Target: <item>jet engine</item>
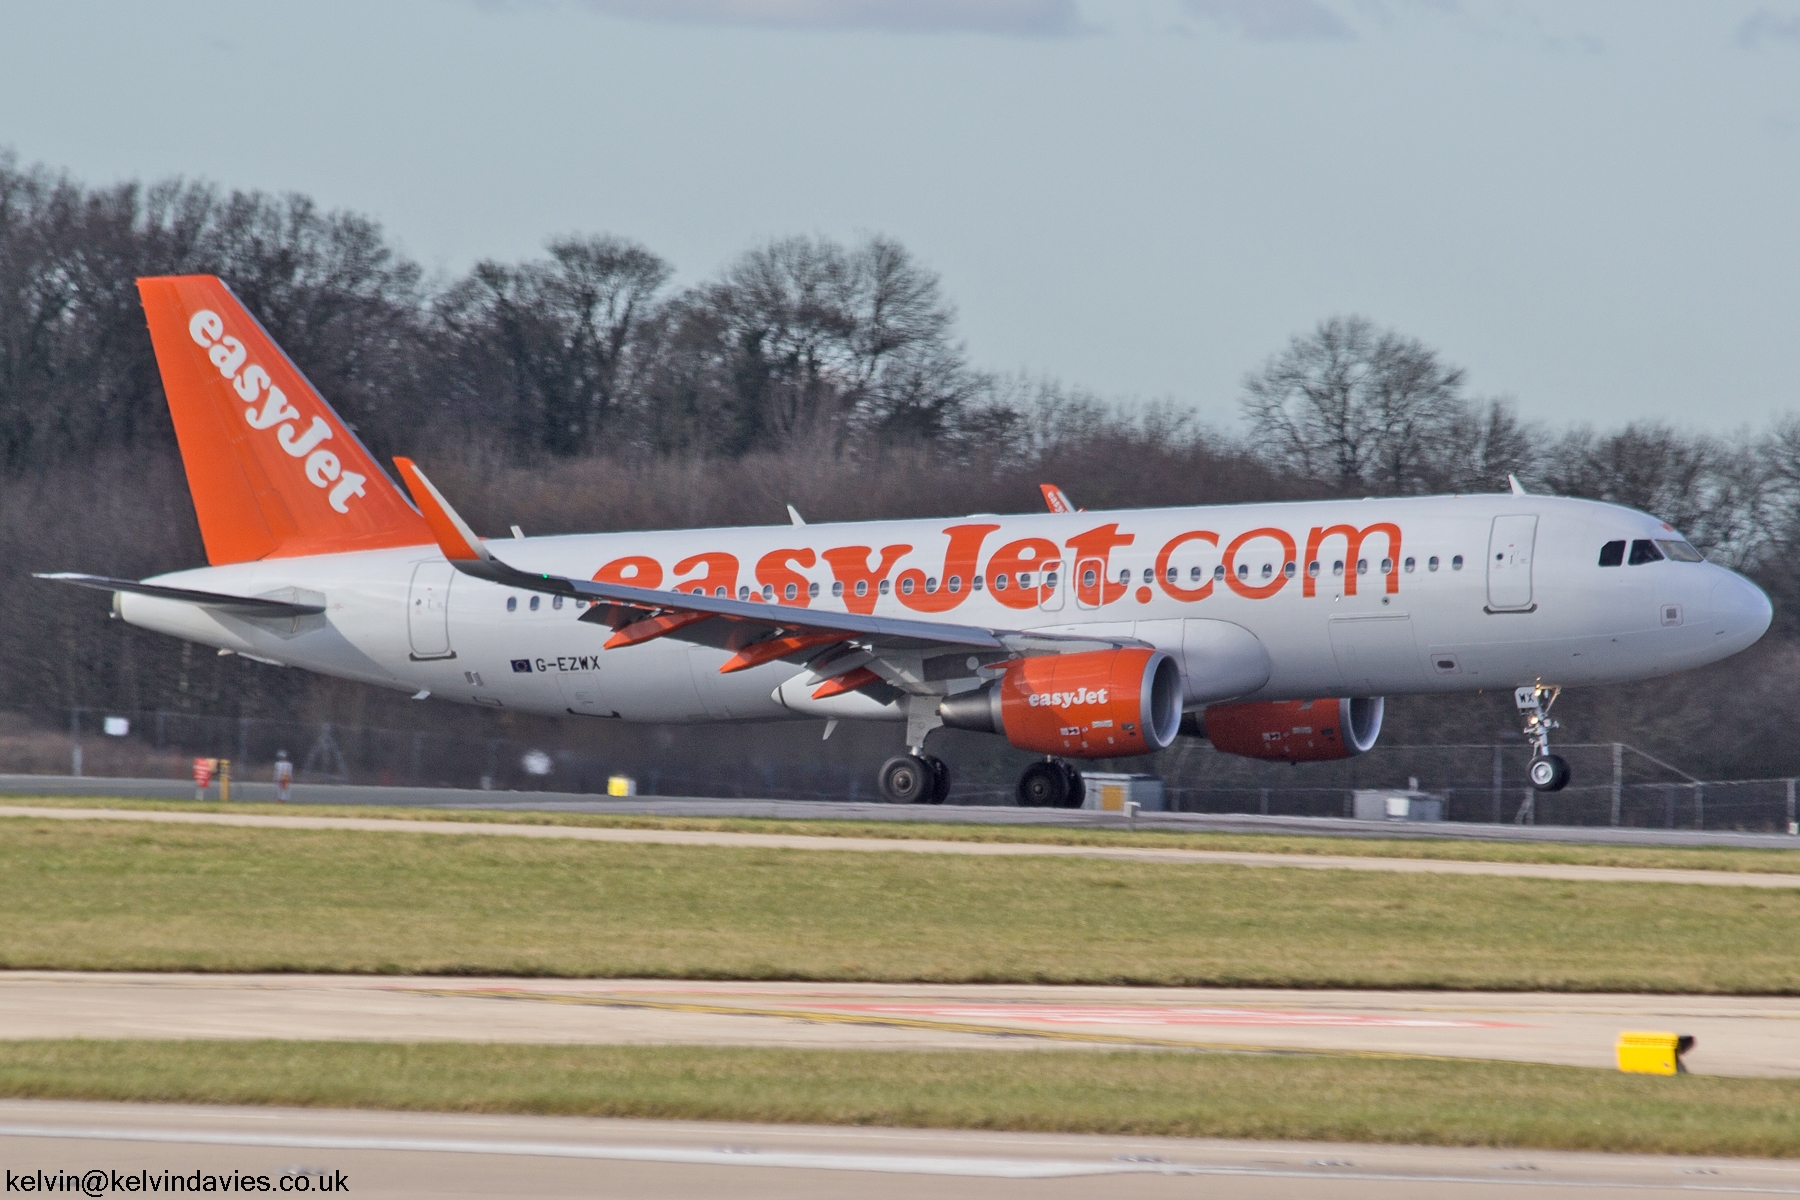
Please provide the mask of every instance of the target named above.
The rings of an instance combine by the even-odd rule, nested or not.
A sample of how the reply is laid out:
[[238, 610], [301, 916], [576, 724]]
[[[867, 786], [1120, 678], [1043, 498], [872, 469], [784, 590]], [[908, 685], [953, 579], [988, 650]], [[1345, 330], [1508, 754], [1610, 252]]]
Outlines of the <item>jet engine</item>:
[[1238, 703], [1212, 706], [1184, 718], [1181, 732], [1206, 737], [1222, 752], [1263, 760], [1293, 762], [1328, 761], [1356, 756], [1372, 748], [1379, 734], [1384, 710], [1384, 698], [1374, 697]]
[[1182, 682], [1180, 669], [1172, 657], [1160, 650], [1134, 647], [1019, 659], [1006, 664], [1003, 676], [978, 688], [942, 700], [937, 712], [947, 727], [1000, 734], [1019, 749], [1073, 758], [1106, 758], [1146, 754], [1168, 747], [1176, 735], [1181, 720]]

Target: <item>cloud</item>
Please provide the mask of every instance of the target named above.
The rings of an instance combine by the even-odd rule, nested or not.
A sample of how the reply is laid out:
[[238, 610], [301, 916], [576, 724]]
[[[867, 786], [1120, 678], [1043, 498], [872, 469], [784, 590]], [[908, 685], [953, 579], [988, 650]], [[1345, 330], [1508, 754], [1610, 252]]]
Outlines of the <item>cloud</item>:
[[1740, 23], [1735, 39], [1741, 47], [1754, 49], [1766, 41], [1777, 41], [1800, 42], [1800, 16], [1780, 17], [1763, 7]]
[[1354, 32], [1337, 14], [1316, 0], [1183, 0], [1183, 7], [1193, 15], [1209, 19], [1254, 41], [1341, 41], [1354, 39]]
[[584, 0], [586, 7], [601, 14], [668, 23], [741, 26], [797, 30], [848, 31], [881, 31], [911, 33], [980, 33], [1007, 36], [1066, 36], [1087, 32], [1074, 0]]

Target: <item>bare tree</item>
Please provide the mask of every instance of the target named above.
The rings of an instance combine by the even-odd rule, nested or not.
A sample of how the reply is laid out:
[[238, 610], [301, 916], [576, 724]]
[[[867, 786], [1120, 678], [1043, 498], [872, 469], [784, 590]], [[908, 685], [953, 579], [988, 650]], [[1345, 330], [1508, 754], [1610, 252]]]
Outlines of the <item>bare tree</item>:
[[1364, 317], [1354, 316], [1326, 319], [1310, 334], [1293, 338], [1289, 347], [1245, 379], [1242, 408], [1258, 450], [1272, 461], [1344, 494], [1417, 492], [1430, 485], [1435, 460], [1466, 410], [1461, 391], [1465, 372], [1441, 362], [1434, 351], [1393, 331], [1378, 329]]

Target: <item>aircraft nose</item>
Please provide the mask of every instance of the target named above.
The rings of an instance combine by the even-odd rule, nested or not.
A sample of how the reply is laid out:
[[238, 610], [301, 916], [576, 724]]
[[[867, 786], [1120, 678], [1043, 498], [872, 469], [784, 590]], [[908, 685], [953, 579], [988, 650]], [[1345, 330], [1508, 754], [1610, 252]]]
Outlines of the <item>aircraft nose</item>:
[[1768, 629], [1772, 620], [1772, 604], [1765, 592], [1749, 580], [1735, 573], [1729, 573], [1713, 585], [1709, 599], [1709, 607], [1718, 633], [1732, 644], [1733, 652], [1755, 643]]

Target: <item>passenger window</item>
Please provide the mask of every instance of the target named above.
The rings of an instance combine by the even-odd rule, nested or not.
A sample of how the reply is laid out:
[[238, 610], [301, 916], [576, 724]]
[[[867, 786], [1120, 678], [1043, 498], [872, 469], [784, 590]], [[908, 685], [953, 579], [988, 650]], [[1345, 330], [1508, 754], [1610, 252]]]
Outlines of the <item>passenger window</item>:
[[1149, 584], [1154, 581], [1154, 573], [1152, 568], [1144, 568], [1142, 574], [1142, 583]]
[[1022, 572], [1017, 573], [1017, 580], [1018, 586], [1022, 589], [1029, 589], [1032, 585], [1032, 572]]
[[1598, 566], [1603, 567], [1616, 567], [1623, 564], [1626, 545], [1626, 540], [1614, 540], [1604, 544], [1599, 555]]
[[1266, 580], [1272, 576], [1273, 572], [1272, 564], [1266, 563], [1261, 566], [1261, 577]]
[[1176, 583], [1179, 578], [1179, 570], [1175, 567], [1171, 566], [1166, 569], [1165, 576], [1166, 582], [1170, 584]]
[[1366, 574], [1368, 570], [1368, 561], [1365, 559], [1358, 559], [1356, 566], [1357, 574], [1362, 575]]
[[859, 597], [867, 596], [868, 591], [868, 580], [858, 580], [855, 585], [855, 594]]
[[1199, 566], [1191, 568], [1189, 577], [1191, 582], [1197, 582], [1204, 576], [1203, 568]]
[[1688, 542], [1676, 540], [1657, 540], [1656, 544], [1664, 553], [1669, 560], [1683, 562], [1697, 562], [1704, 561], [1704, 556]]
[[1441, 562], [1437, 556], [1431, 556], [1428, 560], [1427, 566], [1429, 571], [1434, 572], [1438, 570]]
[[1086, 588], [1090, 588], [1094, 587], [1097, 581], [1096, 572], [1091, 568], [1083, 571], [1082, 582], [1082, 586]]
[[748, 601], [750, 594], [750, 588], [746, 585], [740, 585], [738, 595], [739, 601]]
[[1414, 573], [1416, 565], [1416, 559], [1409, 556], [1404, 561], [1404, 570], [1408, 573]]
[[517, 596], [508, 596], [506, 604], [506, 608], [508, 612], [515, 612], [517, 609]]
[[1129, 585], [1130, 581], [1130, 569], [1120, 569], [1118, 582], [1122, 585]]
[[1214, 580], [1222, 580], [1225, 576], [1225, 569], [1221, 563], [1214, 568]]
[[901, 590], [903, 594], [912, 594], [916, 588], [913, 579], [906, 578], [901, 581]]
[[1321, 571], [1321, 563], [1316, 560], [1309, 562], [1307, 569], [1307, 575], [1314, 578], [1318, 577]]
[[[833, 597], [841, 597], [844, 593], [844, 584], [840, 581], [835, 581], [832, 586], [832, 593]], [[864, 587], [866, 591], [866, 585]]]
[[952, 594], [960, 593], [962, 581], [959, 576], [952, 575], [948, 580], [948, 589]]
[[925, 589], [926, 593], [936, 593], [938, 586], [938, 581], [936, 577], [928, 577], [925, 582]]
[[1639, 539], [1632, 542], [1628, 561], [1629, 565], [1639, 565], [1662, 560], [1663, 556], [1653, 541], [1646, 539]]
[[1462, 570], [1464, 563], [1463, 555], [1455, 555], [1451, 561], [1451, 566], [1453, 570]]
[[764, 601], [772, 601], [774, 598], [774, 589], [772, 584], [765, 584], [762, 589], [762, 597]]
[[890, 593], [891, 589], [891, 585], [890, 581], [883, 579], [879, 584], [878, 590], [880, 595], [886, 595]]
[[552, 610], [560, 610], [563, 606], [563, 597], [559, 595], [552, 598]]
[[1341, 559], [1333, 562], [1333, 572], [1334, 576], [1341, 576], [1344, 572], [1344, 563]]
[[1391, 573], [1393, 564], [1391, 558], [1384, 558], [1380, 564], [1380, 573], [1385, 574]]
[[978, 592], [983, 590], [983, 577], [979, 574], [974, 574], [971, 580], [971, 590]]
[[817, 582], [813, 582], [808, 585], [808, 596], [811, 598], [817, 598], [820, 593], [820, 586]]
[[541, 596], [534, 595], [530, 598], [529, 605], [530, 610], [535, 612], [539, 610], [541, 603]]
[[1237, 568], [1237, 574], [1239, 579], [1247, 579], [1249, 572], [1248, 564], [1239, 564]]
[[1284, 576], [1291, 579], [1295, 576], [1297, 569], [1295, 562], [1288, 562], [1284, 564], [1283, 571]]

